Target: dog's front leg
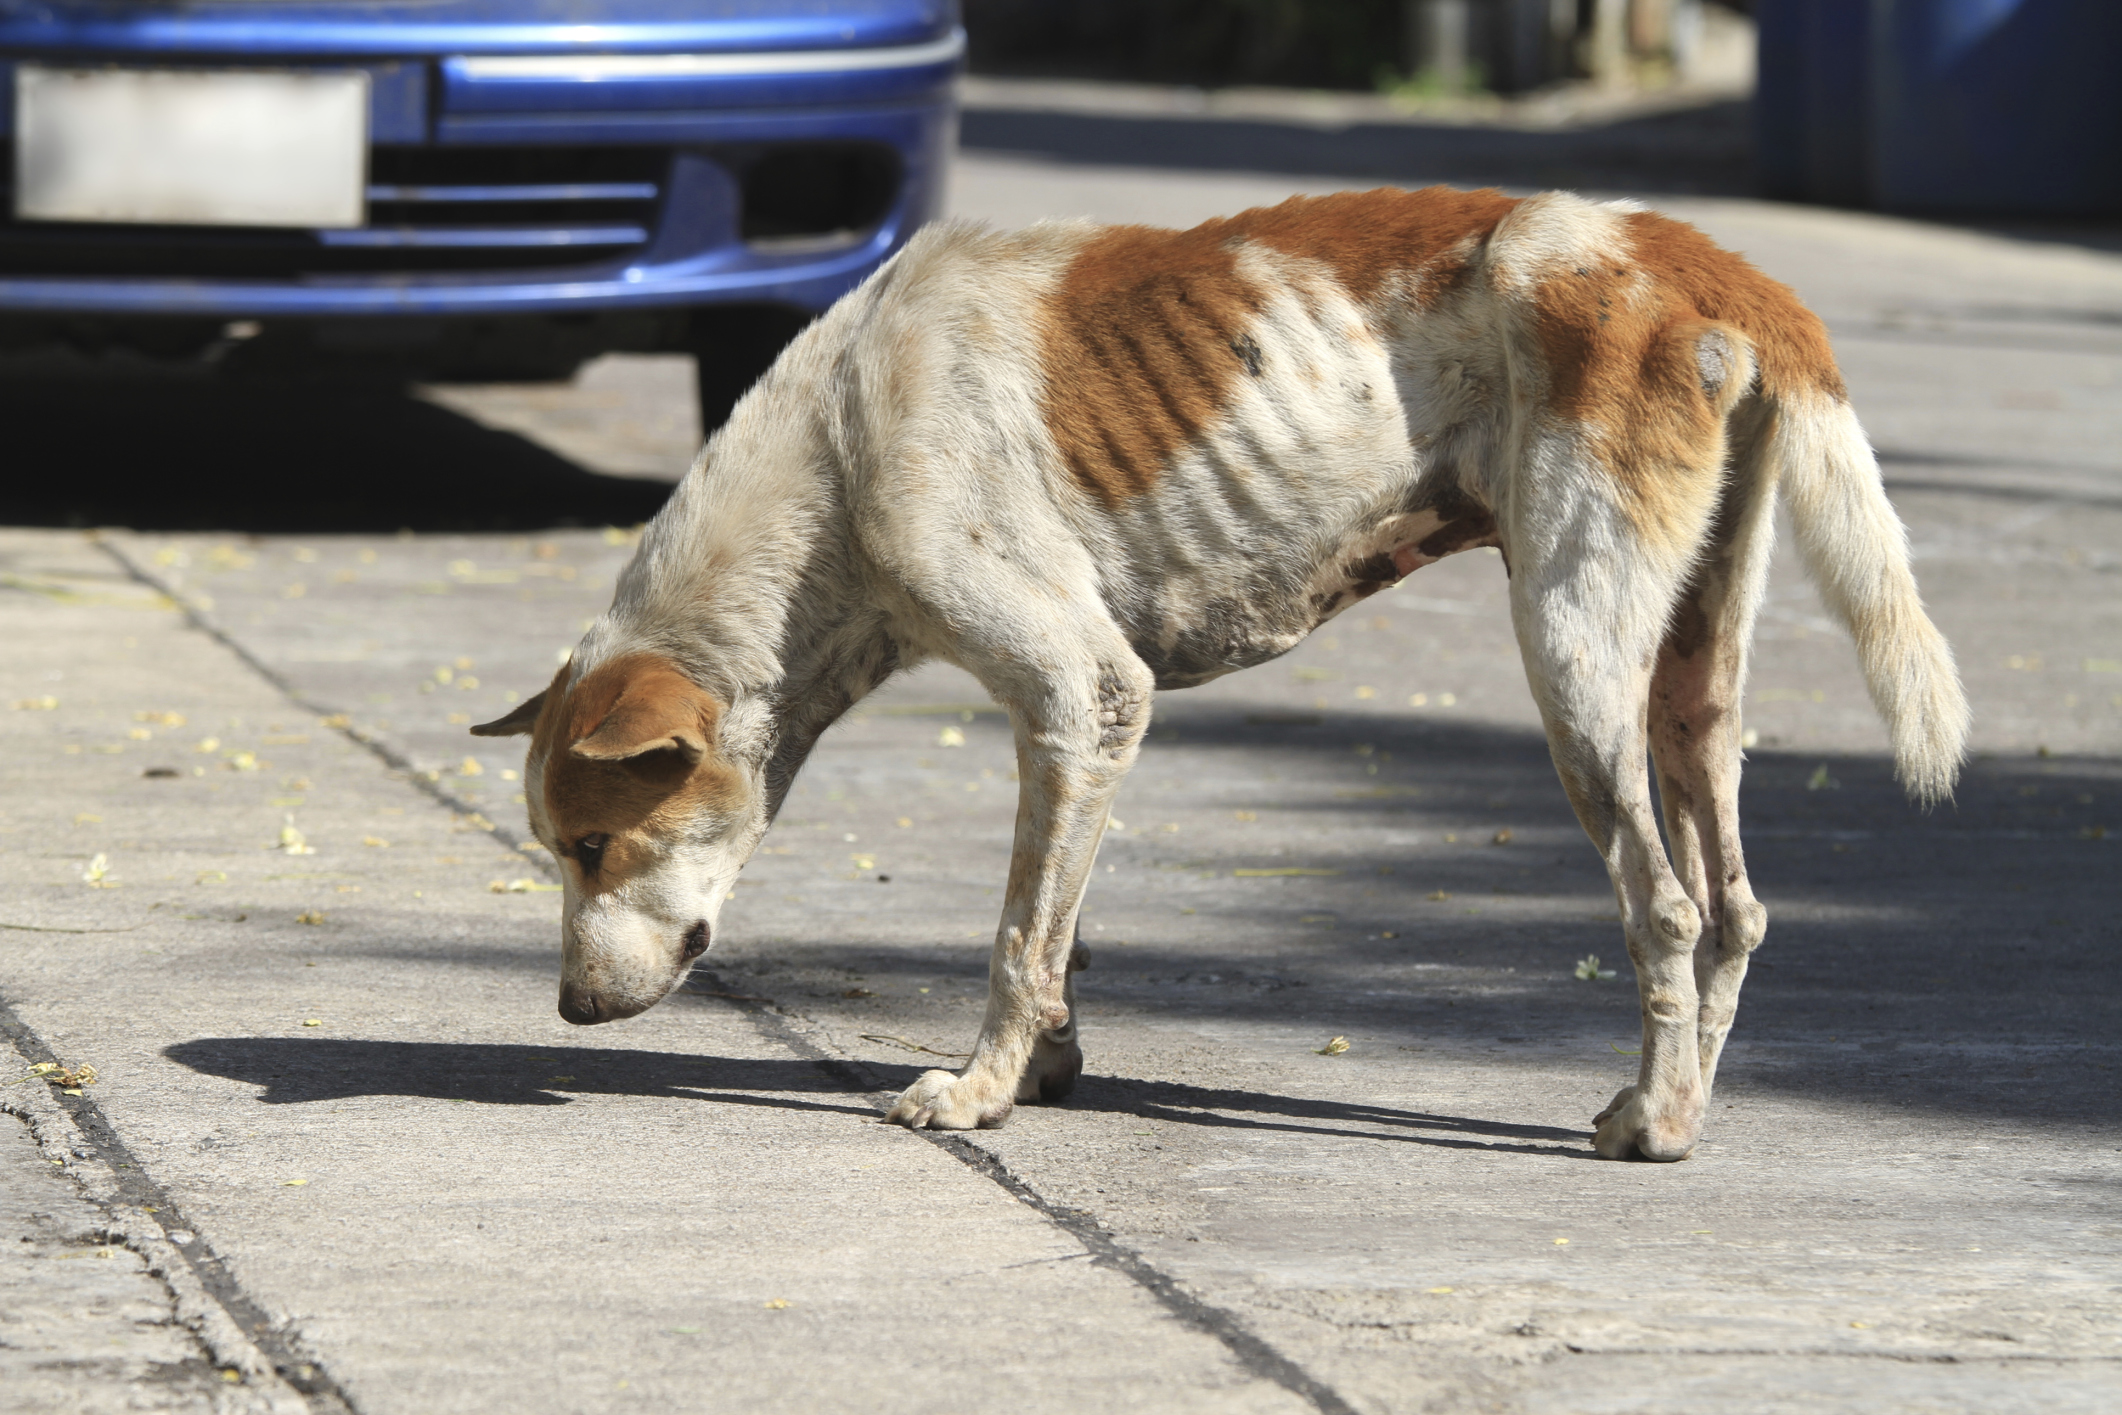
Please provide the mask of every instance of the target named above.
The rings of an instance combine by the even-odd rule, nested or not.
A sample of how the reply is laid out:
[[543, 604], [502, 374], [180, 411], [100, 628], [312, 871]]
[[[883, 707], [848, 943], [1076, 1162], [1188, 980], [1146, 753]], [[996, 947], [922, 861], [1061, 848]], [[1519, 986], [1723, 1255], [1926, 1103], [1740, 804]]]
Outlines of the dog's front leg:
[[1004, 915], [991, 956], [989, 1007], [971, 1058], [962, 1072], [929, 1071], [900, 1096], [886, 1118], [915, 1128], [962, 1129], [995, 1127], [1005, 1122], [1018, 1099], [1059, 1099], [1071, 1090], [1082, 1063], [1075, 1032], [1072, 972], [1084, 964], [1074, 944], [1075, 920], [1115, 794], [1147, 728], [1151, 681], [1147, 669], [1131, 656], [1125, 666], [1105, 667], [1082, 682], [1046, 685], [1034, 703], [1012, 703], [1019, 759], [1020, 801]]

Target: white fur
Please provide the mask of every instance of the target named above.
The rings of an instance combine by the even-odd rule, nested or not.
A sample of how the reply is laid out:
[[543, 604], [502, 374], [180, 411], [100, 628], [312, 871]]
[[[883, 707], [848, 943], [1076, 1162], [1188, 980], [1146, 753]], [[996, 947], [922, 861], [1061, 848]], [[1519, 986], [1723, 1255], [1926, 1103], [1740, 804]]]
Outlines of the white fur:
[[[647, 534], [609, 612], [582, 641], [574, 675], [623, 654], [664, 653], [726, 705], [714, 750], [749, 786], [735, 817], [689, 823], [647, 879], [567, 913], [570, 944], [633, 997], [669, 988], [668, 932], [684, 918], [712, 918], [820, 731], [891, 672], [932, 656], [964, 666], [1012, 713], [1023, 793], [1012, 882], [993, 949], [989, 1012], [967, 1068], [924, 1075], [891, 1112], [904, 1123], [954, 1128], [999, 1123], [1017, 1099], [1064, 1093], [1079, 1066], [1070, 979], [1075, 916], [1113, 796], [1144, 735], [1153, 694], [1275, 656], [1370, 588], [1381, 555], [1404, 573], [1456, 548], [1498, 543], [1512, 569], [1512, 617], [1564, 783], [1612, 874], [1646, 1007], [1640, 1080], [1600, 1118], [1600, 1151], [1677, 1159], [1693, 1145], [1747, 958], [1766, 924], [1740, 863], [1736, 821], [1738, 692], [1766, 568], [1773, 483], [1781, 476], [1813, 574], [1856, 638], [1906, 782], [1926, 800], [1949, 791], [1967, 722], [1949, 654], [1916, 601], [1903, 543], [1853, 415], [1838, 402], [1754, 397], [1752, 355], [1735, 329], [1704, 335], [1705, 386], [1731, 431], [1695, 448], [1697, 497], [1650, 535], [1601, 456], [1626, 429], [1584, 427], [1554, 412], [1533, 326], [1535, 293], [1561, 271], [1626, 257], [1623, 210], [1555, 193], [1520, 204], [1483, 245], [1464, 246], [1477, 278], [1430, 290], [1415, 270], [1360, 307], [1321, 264], [1252, 245], [1235, 248], [1239, 271], [1265, 298], [1251, 331], [1260, 367], [1232, 381], [1221, 416], [1142, 493], [1112, 505], [1072, 478], [1046, 421], [1043, 304], [1096, 227], [1059, 222], [1004, 236], [954, 222], [933, 226], [796, 341], [713, 440]], [[1644, 759], [1657, 751], [1674, 857], [1653, 819]], [[1710, 542], [1717, 495], [1736, 499], [1726, 542]], [[1476, 528], [1433, 554], [1422, 543], [1453, 526]], [[1681, 652], [1686, 615], [1707, 626], [1701, 646]], [[1621, 297], [1646, 296], [1655, 273], [1637, 268]], [[1676, 689], [1645, 718], [1656, 674]]]

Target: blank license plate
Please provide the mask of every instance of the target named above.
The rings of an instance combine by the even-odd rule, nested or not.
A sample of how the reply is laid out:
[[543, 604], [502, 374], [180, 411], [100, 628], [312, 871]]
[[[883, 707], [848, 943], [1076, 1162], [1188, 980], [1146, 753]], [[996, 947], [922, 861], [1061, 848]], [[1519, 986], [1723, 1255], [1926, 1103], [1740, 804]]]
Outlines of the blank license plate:
[[360, 226], [364, 220], [369, 75], [360, 71], [337, 73], [69, 70], [23, 65], [16, 70], [16, 217], [27, 220], [320, 228]]

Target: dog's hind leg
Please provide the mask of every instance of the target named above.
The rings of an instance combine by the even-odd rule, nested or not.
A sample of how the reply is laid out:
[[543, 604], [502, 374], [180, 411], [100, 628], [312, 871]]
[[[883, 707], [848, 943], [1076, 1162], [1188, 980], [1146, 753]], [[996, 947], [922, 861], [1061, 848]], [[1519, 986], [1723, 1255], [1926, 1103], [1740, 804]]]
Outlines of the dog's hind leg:
[[1114, 629], [1086, 644], [1057, 631], [1040, 644], [1041, 669], [1029, 670], [1023, 653], [1006, 662], [968, 664], [1012, 711], [1019, 759], [1019, 812], [1003, 918], [991, 956], [989, 1006], [971, 1058], [962, 1072], [927, 1071], [897, 1100], [886, 1119], [918, 1128], [961, 1129], [1001, 1125], [1018, 1100], [1059, 1100], [1071, 1091], [1082, 1064], [1076, 1036], [1072, 974], [1088, 961], [1074, 937], [1077, 914], [1114, 797], [1147, 728], [1153, 679]]
[[1764, 938], [1768, 914], [1750, 889], [1739, 833], [1738, 792], [1741, 769], [1741, 700], [1754, 617], [1764, 591], [1773, 533], [1773, 479], [1754, 467], [1751, 453], [1758, 444], [1743, 415], [1738, 445], [1746, 449], [1734, 467], [1705, 556], [1677, 607], [1652, 676], [1648, 728], [1672, 856], [1678, 876], [1703, 917], [1704, 929], [1693, 958], [1699, 1002], [1698, 1049], [1703, 1098], [1707, 1103], [1752, 952]]
[[1642, 999], [1643, 1041], [1639, 1079], [1598, 1117], [1595, 1146], [1606, 1157], [1678, 1160], [1692, 1151], [1705, 1112], [1697, 1042], [1697, 992], [1692, 959], [1703, 926], [1699, 910], [1668, 862], [1650, 799], [1645, 706], [1667, 615], [1686, 570], [1686, 558], [1647, 547], [1613, 500], [1581, 485], [1577, 497], [1560, 488], [1510, 546], [1513, 613], [1530, 686], [1542, 713], [1555, 766], [1583, 827], [1608, 865]]

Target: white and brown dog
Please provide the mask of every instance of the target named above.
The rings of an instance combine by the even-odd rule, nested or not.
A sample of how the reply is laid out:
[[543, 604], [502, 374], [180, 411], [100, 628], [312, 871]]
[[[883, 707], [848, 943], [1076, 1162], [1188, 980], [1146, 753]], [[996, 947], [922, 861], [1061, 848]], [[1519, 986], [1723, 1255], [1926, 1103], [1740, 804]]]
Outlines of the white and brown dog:
[[[1780, 489], [1820, 592], [1851, 631], [1907, 790], [1929, 803], [1953, 788], [1969, 718], [1948, 647], [1922, 611], [1898, 522], [1818, 321], [1784, 288], [1687, 226], [1630, 205], [1431, 188], [1298, 199], [1182, 231], [1058, 222], [1007, 235], [956, 222], [932, 226], [798, 338], [711, 441], [647, 532], [607, 611], [547, 689], [478, 735], [528, 734], [528, 816], [566, 873], [560, 1012], [579, 1024], [635, 1015], [668, 994], [708, 945], [719, 909], [820, 733], [894, 671], [936, 657], [968, 669], [1011, 714], [1020, 765], [1020, 812], [985, 1021], [965, 1069], [924, 1073], [888, 1113], [905, 1125], [958, 1129], [1001, 1124], [1017, 1100], [1065, 1096], [1080, 1070], [1070, 975], [1073, 925], [1114, 795], [1148, 727], [1154, 690], [1191, 686], [1281, 655], [1337, 612], [1447, 554], [1495, 545], [1509, 570], [1513, 622], [1562, 784], [1611, 875], [1643, 1002], [1641, 1073], [1595, 1121], [1600, 1154], [1678, 1160], [1694, 1147], [1742, 980], [1767, 923], [1743, 866], [1736, 808], [1741, 690]], [[1653, 817], [1645, 754], [1657, 770], [1671, 856]]]

